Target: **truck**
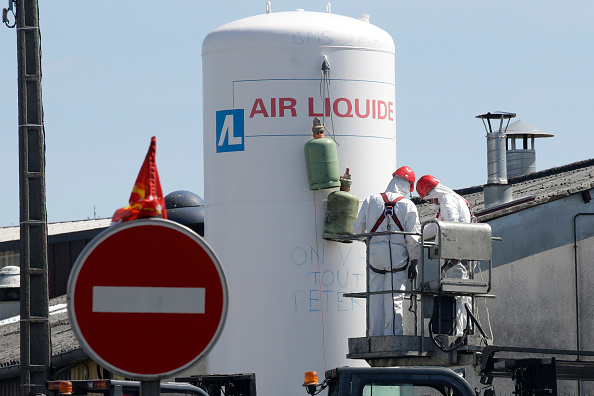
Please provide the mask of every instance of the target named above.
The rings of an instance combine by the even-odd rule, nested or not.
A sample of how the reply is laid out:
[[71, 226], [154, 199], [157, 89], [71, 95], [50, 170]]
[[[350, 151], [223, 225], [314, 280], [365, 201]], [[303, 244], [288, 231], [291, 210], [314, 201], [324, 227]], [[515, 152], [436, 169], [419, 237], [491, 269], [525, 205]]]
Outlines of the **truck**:
[[339, 367], [326, 372], [325, 379], [321, 384], [317, 384], [317, 376], [306, 373], [304, 385], [308, 394], [314, 396], [324, 389], [328, 388], [328, 396], [340, 396], [423, 395], [475, 396], [475, 392], [464, 378], [452, 370], [441, 367], [387, 367], [383, 368], [371, 367]]
[[[593, 352], [502, 347], [487, 347], [483, 352], [479, 371], [483, 387], [475, 390], [464, 377], [464, 371], [441, 367], [420, 366], [416, 367], [339, 367], [326, 371], [324, 381], [318, 382], [317, 372], [305, 372], [303, 386], [306, 395], [315, 396], [327, 389], [327, 396], [399, 396], [416, 395], [469, 396], [495, 396], [495, 389], [492, 382], [493, 378], [506, 378], [514, 381], [514, 394], [519, 396], [540, 395], [557, 395], [557, 380], [569, 380], [594, 381], [594, 362], [586, 361], [558, 359], [552, 355], [579, 355], [594, 356]], [[204, 396], [256, 396], [255, 373], [230, 375], [208, 375], [177, 378], [175, 382], [161, 382], [161, 394]], [[47, 386], [51, 396], [100, 394], [112, 396], [141, 396], [140, 382], [119, 380], [80, 380], [78, 381], [49, 381]], [[504, 352], [512, 352], [527, 355], [543, 355], [542, 357], [506, 358], [499, 358], [494, 355]]]
[[[460, 375], [449, 369], [437, 367], [397, 367], [385, 368], [363, 367], [339, 367], [326, 372], [326, 379], [319, 384], [316, 372], [306, 372], [303, 386], [308, 395], [314, 396], [327, 388], [328, 396], [370, 396], [393, 395], [397, 388], [400, 395], [427, 395], [476, 396], [468, 383]], [[249, 374], [200, 376], [176, 379], [175, 383], [161, 382], [161, 394], [204, 396], [256, 396], [254, 373]], [[51, 381], [47, 383], [51, 396], [81, 396], [91, 394], [101, 394], [111, 396], [141, 396], [140, 381], [108, 380], [80, 380], [78, 381]]]

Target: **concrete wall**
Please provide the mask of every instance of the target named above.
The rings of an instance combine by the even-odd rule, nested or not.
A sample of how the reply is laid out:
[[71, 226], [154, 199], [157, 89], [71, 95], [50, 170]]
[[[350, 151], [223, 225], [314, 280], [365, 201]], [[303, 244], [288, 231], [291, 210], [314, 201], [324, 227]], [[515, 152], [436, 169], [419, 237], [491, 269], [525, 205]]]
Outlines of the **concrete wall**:
[[[582, 319], [594, 315], [594, 293], [590, 286], [594, 281], [593, 255], [594, 251], [594, 202], [584, 203], [580, 193], [572, 196], [501, 218], [490, 222], [494, 236], [503, 237], [503, 242], [493, 243], [493, 293], [498, 297], [492, 302], [491, 317], [495, 334], [503, 336], [507, 345], [554, 348], [576, 349], [580, 346], [594, 350], [594, 325]], [[578, 344], [578, 332], [582, 338], [581, 345]]]
[[576, 349], [577, 345], [574, 265], [573, 260], [573, 248], [570, 244], [557, 248], [494, 268], [493, 275], [493, 293], [496, 297], [491, 303], [490, 313], [495, 339], [495, 344], [499, 345], [541, 348]]
[[[580, 349], [594, 350], [594, 237], [587, 238], [589, 239], [578, 240], [576, 249], [577, 263], [577, 277], [578, 281], [577, 286], [578, 305], [579, 341]], [[577, 224], [578, 236], [580, 230], [584, 229], [590, 231], [594, 230], [594, 216], [578, 218]], [[583, 223], [579, 222], [583, 219]]]
[[[502, 237], [503, 241], [493, 245], [493, 259], [494, 263], [492, 292], [497, 298], [488, 301], [489, 310], [495, 345], [540, 348], [594, 350], [594, 257], [594, 202], [584, 202], [580, 193], [491, 221], [494, 236]], [[577, 384], [560, 382], [560, 393], [578, 393]], [[579, 394], [594, 393], [594, 385], [582, 383]]]

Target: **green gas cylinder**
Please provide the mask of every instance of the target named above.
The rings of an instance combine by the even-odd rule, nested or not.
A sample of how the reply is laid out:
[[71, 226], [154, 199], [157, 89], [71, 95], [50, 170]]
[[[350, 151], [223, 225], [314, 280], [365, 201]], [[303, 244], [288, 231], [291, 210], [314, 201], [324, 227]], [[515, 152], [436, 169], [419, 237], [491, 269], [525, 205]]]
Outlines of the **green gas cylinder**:
[[340, 178], [341, 184], [340, 191], [331, 192], [328, 197], [325, 216], [323, 232], [323, 239], [332, 240], [348, 243], [353, 241], [340, 241], [335, 238], [341, 235], [353, 235], [353, 226], [358, 214], [359, 198], [350, 192], [351, 178], [348, 167], [346, 173]]
[[306, 165], [309, 185], [310, 190], [326, 189], [340, 186], [340, 178], [337, 149], [336, 144], [332, 139], [324, 137], [324, 126], [322, 126], [320, 120], [316, 116], [312, 130], [314, 138], [306, 143], [304, 148]]

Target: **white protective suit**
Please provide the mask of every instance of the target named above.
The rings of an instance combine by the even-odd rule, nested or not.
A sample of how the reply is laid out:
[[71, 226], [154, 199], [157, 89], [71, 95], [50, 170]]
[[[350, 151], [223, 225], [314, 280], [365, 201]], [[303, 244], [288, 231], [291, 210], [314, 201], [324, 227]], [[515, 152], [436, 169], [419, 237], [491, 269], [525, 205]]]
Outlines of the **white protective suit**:
[[[405, 290], [405, 284], [407, 280], [407, 271], [406, 266], [409, 260], [418, 259], [420, 252], [420, 236], [384, 235], [370, 238], [368, 263], [374, 268], [382, 270], [404, 269], [400, 271], [382, 274], [369, 270], [369, 292], [380, 291]], [[404, 293], [371, 295], [369, 299], [370, 336], [395, 335], [403, 335], [402, 314], [402, 307], [404, 299]], [[370, 232], [377, 221], [384, 212], [385, 203], [380, 194], [374, 194], [365, 199], [353, 227], [355, 234]], [[415, 204], [408, 199], [404, 198], [395, 204], [394, 210], [405, 232], [415, 232], [420, 233], [420, 226], [418, 214]], [[399, 176], [394, 176], [386, 189], [387, 198], [391, 201], [410, 192], [409, 181]], [[387, 231], [388, 222], [385, 218], [376, 232]], [[391, 231], [400, 231], [394, 220], [390, 218]]]
[[[446, 221], [470, 223], [472, 219], [469, 207], [464, 199], [452, 190], [439, 182], [424, 198], [425, 200], [437, 198], [440, 204], [436, 205], [439, 212], [437, 220]], [[463, 304], [467, 304], [472, 310], [472, 299], [466, 296], [464, 297], [456, 297], [456, 317], [455, 336], [462, 336], [467, 325], [467, 315]], [[461, 263], [459, 263], [446, 270], [445, 275], [446, 278], [469, 279], [469, 269]], [[433, 223], [426, 225], [423, 231], [423, 238], [428, 239], [434, 237], [437, 232], [437, 225]]]

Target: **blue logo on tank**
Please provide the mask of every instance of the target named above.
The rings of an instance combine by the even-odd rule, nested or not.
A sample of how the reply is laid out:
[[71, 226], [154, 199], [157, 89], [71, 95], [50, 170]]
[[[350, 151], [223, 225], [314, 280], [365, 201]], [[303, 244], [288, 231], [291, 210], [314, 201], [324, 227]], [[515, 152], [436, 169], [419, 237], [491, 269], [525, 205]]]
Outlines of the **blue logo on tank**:
[[216, 153], [223, 152], [245, 151], [244, 144], [244, 109], [233, 109], [229, 110], [224, 110], [216, 111]]

